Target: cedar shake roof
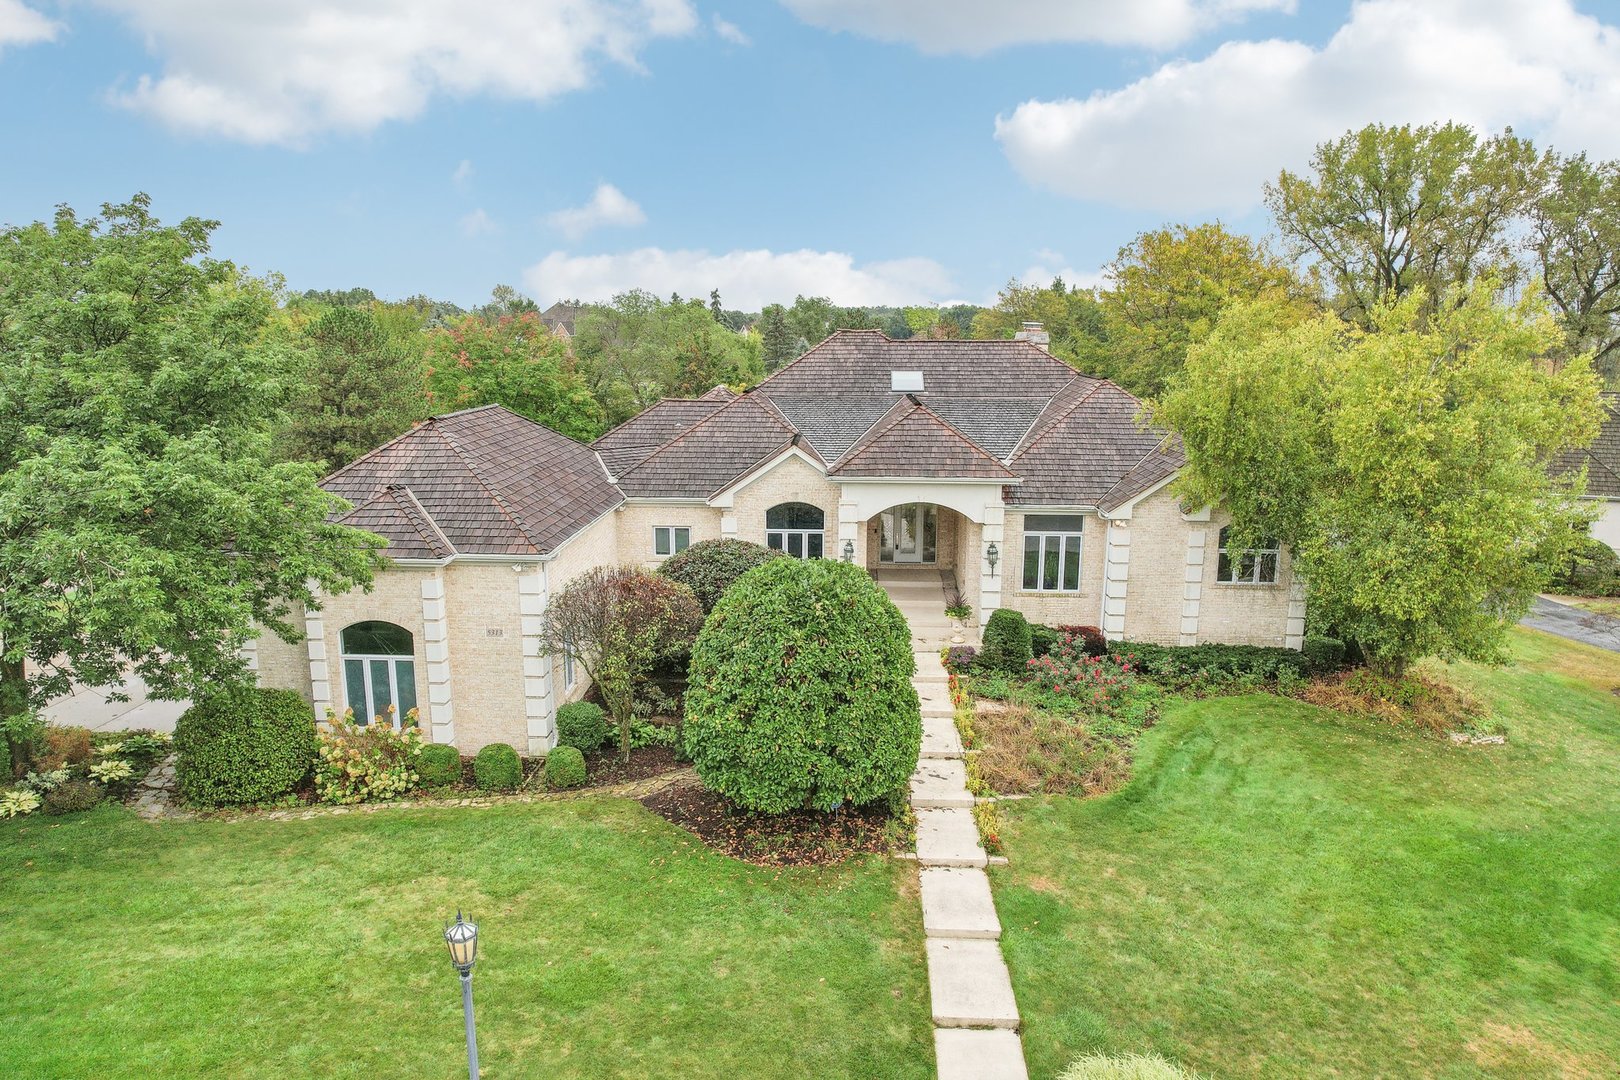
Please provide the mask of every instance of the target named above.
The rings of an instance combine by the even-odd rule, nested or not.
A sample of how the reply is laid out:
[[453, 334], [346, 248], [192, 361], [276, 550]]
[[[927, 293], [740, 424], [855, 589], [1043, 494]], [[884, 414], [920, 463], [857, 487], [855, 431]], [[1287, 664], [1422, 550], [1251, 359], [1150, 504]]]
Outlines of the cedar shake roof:
[[[434, 417], [323, 480], [320, 486], [357, 506], [340, 520], [360, 516], [383, 527], [392, 558], [423, 557], [406, 551], [435, 550], [422, 528], [436, 533], [443, 545], [458, 554], [548, 554], [584, 526], [623, 501], [593, 450], [495, 404]], [[395, 491], [392, 508], [382, 497], [402, 487], [408, 503]]]
[[1556, 476], [1575, 471], [1584, 464], [1587, 469], [1587, 496], [1608, 499], [1620, 499], [1620, 392], [1607, 391], [1600, 394], [1606, 411], [1598, 436], [1589, 448], [1566, 451], [1553, 460], [1552, 471]]
[[1166, 436], [1159, 445], [1121, 478], [1098, 502], [1099, 509], [1106, 513], [1110, 513], [1174, 474], [1185, 464], [1185, 455], [1179, 436]]
[[1013, 506], [1059, 505], [1064, 506], [1096, 505], [1103, 509], [1103, 499], [1115, 493], [1117, 506], [1129, 498], [1117, 498], [1116, 486], [1164, 442], [1166, 432], [1141, 427], [1136, 418], [1141, 404], [1134, 397], [1108, 382], [1083, 378], [1055, 397], [1007, 465], [1026, 482], [1008, 493], [1006, 502]]
[[891, 374], [894, 370], [922, 371], [925, 389], [917, 395], [932, 408], [933, 397], [1024, 400], [1048, 398], [1076, 376], [1075, 370], [1031, 343], [1007, 340], [895, 341], [877, 331], [838, 331], [764, 381], [755, 391], [771, 396], [804, 394], [821, 397], [892, 397]]
[[712, 388], [701, 396], [699, 400], [724, 402], [735, 398], [738, 395], [723, 383]]
[[908, 394], [901, 398], [829, 471], [829, 475], [854, 477], [913, 476], [935, 478], [962, 478], [993, 479], [1016, 482], [1019, 478], [978, 445]]
[[757, 465], [799, 441], [799, 433], [774, 405], [759, 394], [747, 394], [725, 403], [705, 419], [693, 425], [619, 478], [620, 487], [627, 496], [707, 498], [726, 487], [729, 483]]
[[388, 554], [394, 558], [442, 559], [455, 553], [454, 548], [421, 507], [408, 487], [401, 485], [389, 485], [373, 499], [338, 518], [339, 523], [362, 529], [381, 536], [388, 541]]
[[656, 450], [722, 407], [728, 399], [707, 397], [700, 399], [664, 399], [598, 438], [591, 446], [600, 453], [610, 473], [617, 478], [641, 463]]

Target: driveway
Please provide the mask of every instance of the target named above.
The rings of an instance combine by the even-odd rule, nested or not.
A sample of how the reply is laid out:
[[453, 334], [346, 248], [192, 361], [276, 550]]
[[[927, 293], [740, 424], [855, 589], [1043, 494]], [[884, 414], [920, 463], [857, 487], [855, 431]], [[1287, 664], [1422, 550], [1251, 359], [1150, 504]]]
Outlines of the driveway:
[[98, 731], [145, 729], [173, 732], [176, 721], [190, 703], [150, 700], [146, 684], [133, 674], [119, 689], [130, 697], [128, 702], [109, 701], [108, 696], [115, 688], [94, 689], [78, 687], [71, 693], [49, 703], [41, 712], [47, 720], [56, 724], [81, 726]]
[[1521, 620], [1520, 624], [1611, 651], [1620, 652], [1620, 619], [1593, 613], [1537, 596], [1530, 612]]

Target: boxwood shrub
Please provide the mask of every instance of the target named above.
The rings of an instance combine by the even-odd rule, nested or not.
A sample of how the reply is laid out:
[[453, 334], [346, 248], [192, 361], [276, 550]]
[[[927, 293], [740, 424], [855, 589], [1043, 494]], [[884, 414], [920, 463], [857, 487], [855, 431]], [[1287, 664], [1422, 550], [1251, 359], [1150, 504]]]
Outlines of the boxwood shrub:
[[424, 787], [441, 787], [459, 783], [462, 773], [462, 761], [458, 750], [451, 744], [428, 744], [421, 748], [416, 764], [420, 784]]
[[583, 755], [577, 747], [560, 745], [548, 752], [543, 769], [543, 779], [547, 789], [560, 790], [581, 786], [585, 781], [586, 773]]
[[508, 792], [516, 790], [522, 780], [522, 764], [516, 750], [508, 744], [493, 743], [484, 746], [474, 758], [474, 781], [479, 790], [495, 792]]
[[91, 809], [102, 801], [106, 793], [104, 785], [82, 777], [67, 780], [46, 792], [42, 797], [43, 808], [46, 813], [56, 815], [79, 812]]
[[309, 775], [314, 761], [315, 729], [312, 709], [296, 691], [246, 686], [224, 688], [197, 702], [178, 719], [172, 743], [177, 754], [176, 777], [180, 794], [186, 802], [201, 806], [241, 805], [273, 799], [291, 792]]
[[1128, 654], [1136, 657], [1142, 671], [1151, 676], [1174, 682], [1193, 678], [1216, 679], [1248, 678], [1273, 681], [1284, 671], [1298, 678], [1309, 673], [1309, 664], [1304, 654], [1296, 650], [1280, 647], [1218, 644], [1204, 644], [1189, 646], [1168, 646], [1130, 641], [1107, 642], [1107, 650], [1110, 655]]
[[785, 553], [750, 542], [735, 539], [704, 540], [671, 557], [660, 565], [659, 573], [692, 589], [705, 613], [712, 611], [719, 598], [744, 573], [765, 562], [786, 557]]
[[1012, 674], [1025, 672], [1028, 662], [1033, 656], [1031, 626], [1020, 612], [1005, 608], [995, 610], [986, 622], [982, 638], [983, 646], [979, 659], [980, 667]]
[[558, 745], [576, 748], [583, 753], [599, 749], [614, 736], [614, 728], [603, 709], [595, 703], [581, 701], [562, 705], [557, 712]]
[[918, 697], [910, 681], [915, 669], [908, 623], [863, 568], [830, 560], [789, 559], [769, 561], [742, 576], [719, 600], [694, 645], [685, 708], [684, 747], [704, 785], [751, 811], [778, 813], [806, 807], [829, 810], [844, 804], [867, 804], [903, 792], [918, 759], [921, 737]]

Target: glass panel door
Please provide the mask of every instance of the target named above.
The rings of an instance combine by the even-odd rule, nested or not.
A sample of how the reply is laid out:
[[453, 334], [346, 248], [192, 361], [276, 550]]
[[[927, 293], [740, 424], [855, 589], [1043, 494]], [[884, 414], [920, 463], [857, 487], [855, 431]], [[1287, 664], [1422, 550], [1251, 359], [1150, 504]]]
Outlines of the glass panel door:
[[904, 505], [895, 509], [896, 527], [894, 550], [894, 558], [897, 563], [918, 563], [922, 561], [921, 527], [922, 523], [922, 505], [914, 503]]

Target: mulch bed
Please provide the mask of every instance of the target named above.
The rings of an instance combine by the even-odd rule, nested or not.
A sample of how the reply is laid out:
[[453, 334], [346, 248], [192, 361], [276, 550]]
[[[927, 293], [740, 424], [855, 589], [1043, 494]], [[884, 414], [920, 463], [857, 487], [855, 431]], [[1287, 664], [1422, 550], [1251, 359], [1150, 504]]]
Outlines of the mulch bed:
[[674, 771], [682, 767], [673, 748], [661, 747], [632, 748], [628, 762], [620, 762], [619, 750], [615, 747], [593, 751], [585, 756], [587, 778], [584, 788], [608, 786], [650, 778]]
[[722, 797], [695, 784], [681, 784], [645, 797], [641, 804], [672, 823], [691, 832], [712, 849], [732, 857], [764, 866], [809, 866], [836, 863], [858, 854], [886, 854], [896, 849], [898, 824], [881, 804], [826, 813], [806, 810], [777, 815], [752, 814], [735, 808]]

